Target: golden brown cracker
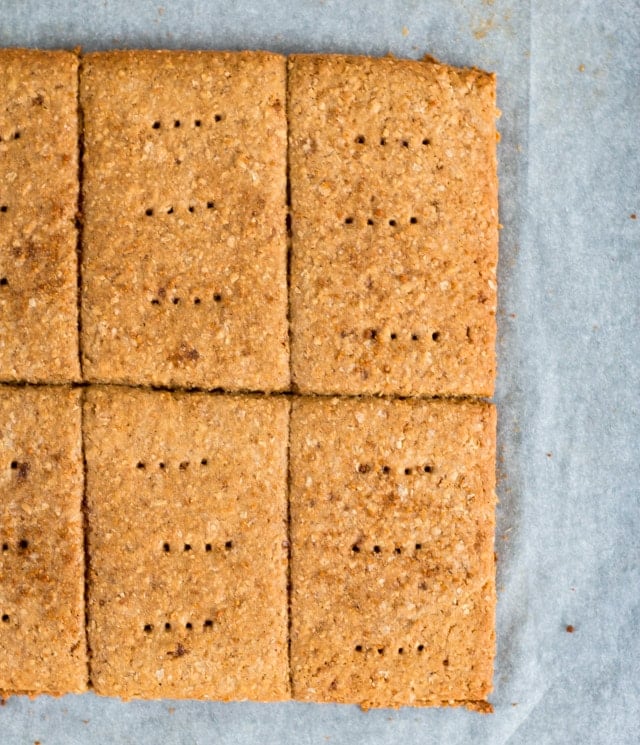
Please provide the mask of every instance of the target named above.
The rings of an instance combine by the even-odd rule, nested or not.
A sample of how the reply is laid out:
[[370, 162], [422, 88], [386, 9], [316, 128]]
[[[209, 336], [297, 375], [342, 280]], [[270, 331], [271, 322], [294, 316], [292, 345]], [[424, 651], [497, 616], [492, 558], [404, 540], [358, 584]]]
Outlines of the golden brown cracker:
[[89, 564], [89, 631], [92, 685], [99, 694], [124, 697], [279, 700], [288, 697], [287, 626], [286, 460], [289, 402], [283, 398], [233, 397], [94, 387], [88, 391], [85, 413]]
[[491, 395], [495, 374], [496, 269], [498, 234], [494, 76], [474, 69], [459, 69], [427, 61], [295, 54], [288, 62], [289, 159], [292, 219], [291, 306], [293, 382], [302, 393], [432, 395]]
[[494, 650], [494, 564], [495, 410], [491, 405], [474, 402], [319, 399], [294, 400], [291, 425], [290, 500], [292, 553], [291, 574], [291, 668], [294, 698], [308, 701], [355, 702], [367, 707], [411, 705], [450, 705], [483, 706], [491, 685]]
[[0, 386], [0, 650], [0, 693], [5, 694], [18, 692], [59, 694], [85, 691], [88, 677], [84, 623], [84, 565], [82, 503], [83, 481], [80, 392], [63, 387], [16, 388]]
[[283, 57], [270, 53], [175, 52], [143, 51], [87, 54], [83, 59], [80, 92], [84, 118], [84, 233], [82, 312], [84, 371], [90, 381], [244, 390], [282, 390], [289, 385], [286, 265], [286, 157], [285, 64]]
[[0, 50], [0, 381], [69, 382], [80, 378], [78, 346], [77, 261], [78, 155], [77, 78], [78, 57], [75, 53], [12, 49]]

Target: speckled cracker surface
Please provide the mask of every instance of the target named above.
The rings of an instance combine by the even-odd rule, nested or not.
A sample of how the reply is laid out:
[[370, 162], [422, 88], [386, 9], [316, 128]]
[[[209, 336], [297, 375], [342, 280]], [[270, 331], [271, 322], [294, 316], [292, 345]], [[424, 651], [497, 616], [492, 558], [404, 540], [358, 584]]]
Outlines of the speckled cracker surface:
[[296, 55], [289, 59], [288, 98], [290, 183], [292, 208], [291, 318], [292, 324], [292, 378], [302, 392], [356, 394], [491, 395], [495, 374], [496, 267], [498, 235], [495, 108], [495, 78], [476, 69], [458, 69], [431, 62], [356, 57]]
[[84, 120], [82, 352], [86, 378], [93, 381], [247, 390], [281, 390], [289, 385], [286, 261], [286, 135], [284, 58], [269, 53], [173, 52], [144, 52], [91, 53], [83, 58], [80, 91]]
[[78, 170], [77, 55], [69, 52], [47, 52], [17, 49], [0, 49], [0, 381], [63, 382], [79, 379], [77, 286], [77, 232], [75, 223], [78, 204]]
[[89, 629], [91, 680], [97, 693], [126, 697], [278, 700], [288, 697], [287, 604], [286, 459], [289, 403], [286, 399], [179, 394], [97, 387], [88, 391], [85, 415], [89, 541]]
[[15, 388], [0, 385], [0, 650], [0, 695], [18, 692], [59, 694], [85, 691], [88, 678], [84, 623], [84, 571], [83, 526], [81, 507], [83, 486], [80, 393], [63, 387]]
[[294, 698], [309, 701], [356, 702], [368, 707], [410, 705], [463, 705], [486, 710], [486, 696], [490, 692], [494, 651], [494, 509], [495, 409], [485, 403], [370, 400], [304, 399], [294, 401], [291, 424], [290, 504], [292, 549], [292, 594], [291, 663]]

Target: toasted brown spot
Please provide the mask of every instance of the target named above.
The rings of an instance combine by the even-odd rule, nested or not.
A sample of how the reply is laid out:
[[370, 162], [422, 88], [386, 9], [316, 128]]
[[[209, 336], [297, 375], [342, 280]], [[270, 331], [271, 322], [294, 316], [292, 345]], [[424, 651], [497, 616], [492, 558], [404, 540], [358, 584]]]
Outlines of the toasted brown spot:
[[177, 352], [170, 357], [170, 360], [176, 364], [184, 362], [196, 362], [200, 357], [198, 350], [185, 342], [181, 342]]
[[179, 642], [178, 642], [174, 651], [167, 651], [167, 656], [174, 658], [178, 658], [188, 654], [188, 650]]

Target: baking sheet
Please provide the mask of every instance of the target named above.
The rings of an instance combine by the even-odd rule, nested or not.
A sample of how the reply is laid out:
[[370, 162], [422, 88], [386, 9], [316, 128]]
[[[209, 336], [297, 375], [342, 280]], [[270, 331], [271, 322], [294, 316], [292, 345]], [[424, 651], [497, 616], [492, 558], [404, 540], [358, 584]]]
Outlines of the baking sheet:
[[457, 710], [404, 709], [363, 712], [354, 706], [183, 702], [121, 702], [92, 695], [9, 699], [0, 710], [0, 745], [123, 743], [255, 743], [279, 745], [313, 743], [631, 743], [640, 741], [640, 457], [640, 220], [630, 216], [640, 213], [640, 2], [539, 1], [530, 3], [505, 0], [327, 0], [151, 1], [0, 0], [0, 46], [61, 47], [267, 48], [276, 51], [327, 51], [419, 57], [428, 52], [449, 63], [483, 67], [499, 73], [501, 214], [498, 403], [499, 408], [498, 643], [493, 716]]

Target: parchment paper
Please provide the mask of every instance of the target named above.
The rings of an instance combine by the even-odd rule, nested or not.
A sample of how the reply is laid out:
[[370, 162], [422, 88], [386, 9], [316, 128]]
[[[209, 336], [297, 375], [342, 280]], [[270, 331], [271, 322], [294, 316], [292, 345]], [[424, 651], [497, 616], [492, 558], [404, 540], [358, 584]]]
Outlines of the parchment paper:
[[55, 47], [267, 48], [276, 51], [327, 51], [420, 57], [427, 52], [447, 62], [493, 69], [499, 73], [501, 233], [499, 335], [499, 508], [496, 546], [499, 558], [498, 653], [491, 717], [458, 710], [361, 711], [355, 706], [226, 704], [170, 701], [125, 703], [92, 695], [9, 699], [0, 710], [0, 745], [124, 743], [148, 744], [253, 743], [280, 745], [314, 743], [447, 743], [640, 743], [640, 415], [640, 220], [629, 217], [640, 212], [640, 3], [636, 0], [594, 1], [438, 0], [217, 0], [0, 1], [0, 45]]

